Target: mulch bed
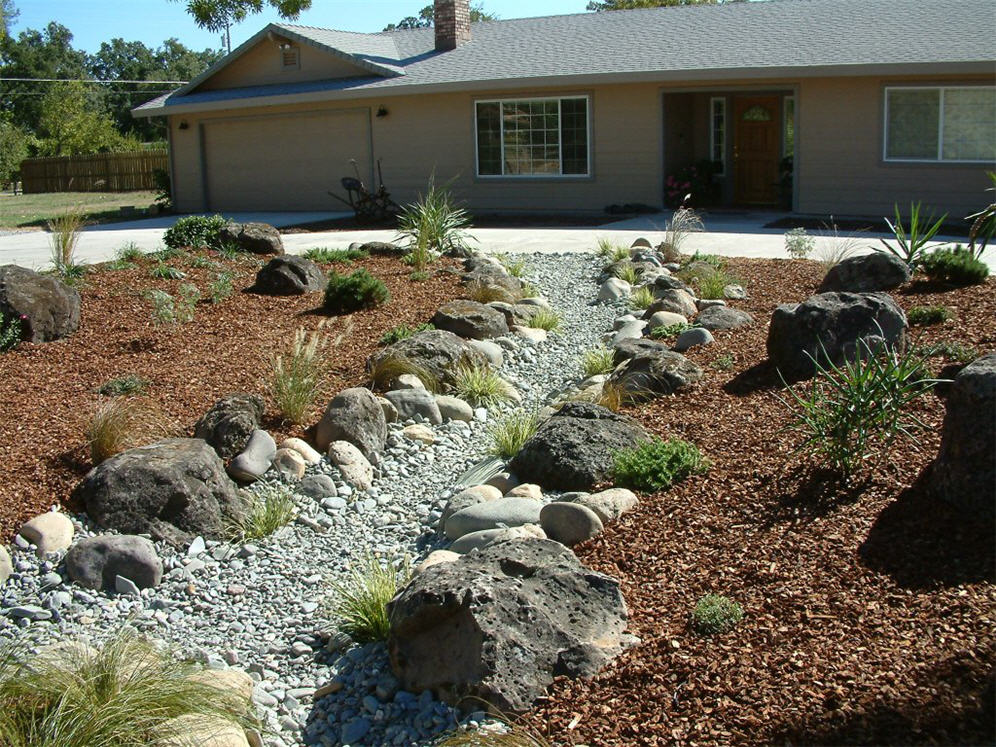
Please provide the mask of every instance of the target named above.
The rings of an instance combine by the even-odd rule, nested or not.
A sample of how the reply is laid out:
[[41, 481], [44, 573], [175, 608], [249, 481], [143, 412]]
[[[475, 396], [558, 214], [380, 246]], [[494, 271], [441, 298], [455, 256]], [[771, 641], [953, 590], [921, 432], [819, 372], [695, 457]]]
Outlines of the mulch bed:
[[[785, 260], [731, 260], [732, 270], [741, 277], [753, 298], [734, 304], [751, 312], [758, 321], [752, 328], [716, 333], [717, 344], [688, 354], [708, 371], [697, 390], [629, 412], [661, 437], [675, 435], [697, 443], [713, 463], [709, 472], [662, 493], [642, 497], [639, 508], [575, 551], [587, 566], [619, 578], [632, 615], [631, 630], [643, 640], [590, 682], [561, 680], [526, 722], [560, 745], [745, 744], [993, 744], [993, 674], [996, 661], [996, 598], [993, 527], [981, 527], [928, 497], [922, 475], [938, 449], [944, 402], [933, 393], [919, 400], [916, 411], [929, 427], [914, 442], [895, 442], [849, 489], [842, 489], [792, 451], [800, 436], [780, 430], [789, 422], [776, 377], [764, 364], [767, 321], [777, 303], [802, 300], [814, 291], [823, 273], [815, 263]], [[996, 350], [996, 281], [954, 292], [917, 284], [893, 294], [902, 307], [942, 304], [955, 310], [955, 319], [939, 326], [912, 328], [918, 345], [954, 339], [984, 352]], [[746, 617], [732, 632], [709, 638], [697, 636], [688, 625], [690, 609], [704, 593], [725, 594], [743, 605]], [[714, 363], [731, 354], [736, 362], [730, 371], [715, 370]], [[934, 358], [934, 373], [950, 361]]]
[[[392, 257], [373, 257], [355, 262], [385, 281], [392, 296], [388, 304], [344, 317], [327, 317], [318, 312], [321, 293], [295, 297], [271, 297], [247, 293], [262, 262], [250, 256], [230, 261], [205, 253], [234, 275], [235, 294], [218, 304], [200, 301], [193, 322], [179, 325], [155, 325], [146, 291], [159, 288], [175, 295], [183, 283], [194, 283], [204, 296], [217, 271], [190, 267], [193, 254], [166, 262], [188, 274], [184, 280], [162, 280], [149, 275], [154, 262], [145, 258], [137, 268], [111, 271], [104, 264], [89, 273], [82, 288], [82, 319], [79, 331], [70, 338], [44, 344], [23, 344], [0, 356], [0, 464], [4, 465], [0, 507], [0, 539], [8, 542], [24, 520], [68, 500], [70, 492], [91, 467], [85, 431], [98, 404], [108, 399], [95, 391], [105, 382], [130, 373], [148, 380], [148, 397], [189, 436], [197, 419], [221, 396], [240, 391], [265, 394], [274, 355], [289, 349], [297, 327], [313, 330], [324, 324], [329, 341], [349, 330], [340, 344], [331, 349], [328, 376], [309, 423], [317, 422], [329, 398], [342, 388], [364, 383], [364, 363], [386, 330], [400, 323], [415, 324], [428, 320], [442, 302], [458, 296], [458, 277], [447, 263], [437, 263], [426, 282], [410, 281], [411, 268]], [[268, 418], [263, 424], [276, 438], [305, 435], [304, 429], [279, 422], [271, 398], [266, 398]]]

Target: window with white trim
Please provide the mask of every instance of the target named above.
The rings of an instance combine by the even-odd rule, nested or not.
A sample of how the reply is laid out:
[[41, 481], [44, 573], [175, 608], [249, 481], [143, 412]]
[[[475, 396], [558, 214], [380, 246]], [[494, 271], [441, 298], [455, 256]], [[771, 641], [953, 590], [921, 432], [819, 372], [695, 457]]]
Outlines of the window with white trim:
[[991, 162], [996, 160], [996, 86], [951, 86], [947, 87], [888, 87], [885, 91], [885, 129], [884, 158], [888, 161], [953, 162]]
[[720, 177], [725, 175], [726, 169], [726, 97], [711, 97], [710, 102], [710, 150], [711, 160], [718, 165], [715, 175]]
[[590, 131], [587, 96], [559, 98], [481, 101], [475, 102], [477, 153], [477, 174], [482, 177], [497, 176], [530, 177], [584, 176], [590, 175], [589, 158]]

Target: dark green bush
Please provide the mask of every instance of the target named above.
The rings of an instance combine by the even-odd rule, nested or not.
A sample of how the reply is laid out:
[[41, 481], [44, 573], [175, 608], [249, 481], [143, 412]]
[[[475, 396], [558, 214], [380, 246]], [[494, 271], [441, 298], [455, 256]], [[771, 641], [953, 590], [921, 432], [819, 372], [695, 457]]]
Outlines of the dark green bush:
[[219, 243], [219, 233], [228, 221], [220, 215], [204, 216], [193, 215], [182, 218], [166, 231], [163, 237], [164, 244], [168, 247], [176, 249], [188, 247], [195, 248], [217, 248]]
[[934, 306], [918, 306], [911, 308], [907, 315], [909, 323], [913, 325], [931, 325], [945, 322], [952, 318], [953, 315], [950, 309], [944, 306], [938, 305]]
[[711, 635], [725, 632], [733, 628], [743, 617], [743, 609], [739, 604], [722, 595], [709, 594], [702, 597], [698, 602], [692, 612], [692, 627], [700, 635]]
[[333, 271], [329, 277], [323, 305], [325, 310], [331, 313], [347, 313], [364, 308], [371, 308], [388, 301], [390, 297], [389, 291], [382, 281], [361, 267], [349, 275], [341, 275]]
[[421, 324], [410, 326], [406, 324], [399, 324], [386, 331], [381, 337], [379, 341], [381, 345], [389, 345], [410, 337], [419, 332], [434, 329], [434, 325], [430, 323], [421, 323]]
[[933, 281], [948, 283], [954, 285], [971, 285], [983, 282], [989, 273], [988, 266], [982, 261], [976, 258], [971, 250], [958, 245], [955, 247], [938, 249], [922, 258], [921, 266], [926, 275]]
[[617, 486], [649, 492], [663, 490], [695, 474], [701, 474], [707, 470], [709, 464], [695, 445], [677, 438], [665, 440], [655, 438], [629, 449], [624, 449], [614, 453], [614, 481]]
[[23, 322], [24, 318], [13, 314], [6, 314], [0, 310], [0, 352], [4, 352], [12, 349], [18, 345], [22, 340], [23, 334]]

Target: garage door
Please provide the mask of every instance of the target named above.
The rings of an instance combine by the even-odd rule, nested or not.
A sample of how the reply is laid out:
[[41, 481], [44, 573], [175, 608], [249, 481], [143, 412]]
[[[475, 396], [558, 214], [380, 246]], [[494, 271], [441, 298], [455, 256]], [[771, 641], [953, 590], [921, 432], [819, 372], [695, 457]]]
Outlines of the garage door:
[[362, 178], [369, 186], [371, 174], [369, 116], [366, 110], [244, 118], [204, 123], [204, 146], [208, 210], [214, 211], [341, 210], [342, 206], [326, 193], [331, 190], [341, 193], [340, 178], [354, 174], [350, 159], [355, 159]]

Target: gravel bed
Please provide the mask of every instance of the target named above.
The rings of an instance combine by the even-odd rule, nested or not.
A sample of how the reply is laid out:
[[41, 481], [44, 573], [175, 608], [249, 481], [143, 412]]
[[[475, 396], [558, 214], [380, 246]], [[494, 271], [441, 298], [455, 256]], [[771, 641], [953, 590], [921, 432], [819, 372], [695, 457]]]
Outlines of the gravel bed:
[[[457, 724], [482, 721], [483, 713], [462, 714], [435, 700], [430, 693], [403, 692], [391, 672], [385, 645], [350, 646], [333, 634], [332, 641], [347, 644], [343, 651], [328, 642], [333, 627], [326, 608], [334, 581], [345, 578], [351, 565], [371, 553], [400, 564], [407, 555], [413, 563], [441, 544], [433, 528], [458, 476], [484, 456], [487, 422], [501, 413], [478, 409], [473, 423], [451, 422], [435, 428], [437, 443], [427, 447], [401, 436], [402, 423], [392, 425], [373, 488], [362, 493], [351, 490], [327, 461], [309, 469], [309, 475], [324, 471], [336, 480], [337, 494], [320, 502], [298, 495], [300, 514], [295, 522], [262, 541], [246, 544], [203, 542], [182, 553], [158, 544], [165, 568], [163, 584], [138, 596], [91, 591], [67, 582], [61, 562], [37, 559], [32, 549], [18, 537], [11, 549], [15, 570], [0, 596], [0, 637], [38, 646], [63, 638], [99, 639], [128, 623], [153, 636], [169, 641], [210, 667], [240, 666], [257, 680], [255, 700], [269, 732], [263, 739], [269, 745], [416, 745]], [[553, 393], [581, 378], [580, 357], [610, 326], [618, 310], [593, 304], [600, 261], [590, 255], [528, 255], [528, 276], [562, 316], [561, 329], [540, 345], [509, 339], [502, 374], [518, 387], [527, 408], [548, 402]], [[79, 538], [95, 533], [85, 516], [74, 517]], [[315, 701], [315, 689], [335, 690]]]

